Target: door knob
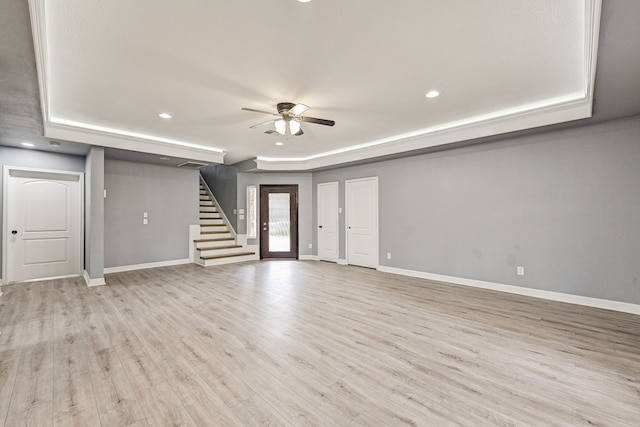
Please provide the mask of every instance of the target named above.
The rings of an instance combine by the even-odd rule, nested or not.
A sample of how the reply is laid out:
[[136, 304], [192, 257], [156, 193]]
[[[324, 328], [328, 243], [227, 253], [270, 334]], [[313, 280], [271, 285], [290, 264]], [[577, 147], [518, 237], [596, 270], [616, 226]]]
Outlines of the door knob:
[[14, 235], [18, 233], [17, 230], [12, 230], [11, 233], [12, 234]]
[[323, 228], [323, 226], [321, 225], [319, 225], [319, 228]]

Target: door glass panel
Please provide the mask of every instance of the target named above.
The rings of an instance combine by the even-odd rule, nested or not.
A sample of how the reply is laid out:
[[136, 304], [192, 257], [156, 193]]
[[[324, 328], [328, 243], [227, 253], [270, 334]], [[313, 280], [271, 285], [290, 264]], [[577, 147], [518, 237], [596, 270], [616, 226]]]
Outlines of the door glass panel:
[[269, 193], [269, 198], [268, 202], [269, 210], [269, 252], [289, 252], [291, 249], [290, 226], [290, 193]]

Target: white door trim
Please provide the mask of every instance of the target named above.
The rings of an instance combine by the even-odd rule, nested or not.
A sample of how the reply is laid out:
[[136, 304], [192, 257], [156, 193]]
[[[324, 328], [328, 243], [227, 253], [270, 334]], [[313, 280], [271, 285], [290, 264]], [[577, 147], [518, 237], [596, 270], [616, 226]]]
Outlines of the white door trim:
[[[67, 176], [77, 177], [79, 184], [80, 208], [80, 229], [78, 234], [79, 238], [78, 246], [80, 251], [79, 264], [77, 267], [77, 276], [83, 276], [84, 254], [84, 210], [85, 206], [84, 189], [84, 172], [79, 172], [22, 167], [18, 167], [5, 165], [3, 168], [3, 184], [2, 203], [3, 223], [2, 228], [3, 232], [2, 251], [2, 285], [8, 284], [8, 252], [7, 254], [8, 246], [8, 192], [10, 173], [12, 171], [16, 171], [46, 175], [50, 175], [51, 179]], [[41, 278], [45, 280], [51, 278]]]
[[348, 193], [349, 183], [352, 183], [362, 181], [369, 181], [371, 180], [375, 181], [376, 189], [376, 204], [375, 209], [376, 221], [376, 232], [374, 249], [375, 253], [375, 265], [373, 268], [379, 268], [379, 187], [378, 176], [364, 178], [345, 180], [345, 212], [344, 216], [345, 220], [345, 261], [346, 261], [345, 265], [349, 265], [349, 250], [348, 245], [349, 241], [348, 234], [348, 200], [349, 195]]
[[325, 260], [327, 261], [336, 262], [337, 264], [339, 257], [339, 213], [338, 209], [339, 205], [339, 181], [330, 181], [332, 182], [317, 183], [317, 207], [316, 220], [318, 228], [317, 229], [316, 239], [317, 255], [319, 260], [323, 260], [321, 257], [320, 234], [319, 223], [321, 215], [320, 192], [321, 185], [322, 187], [330, 186], [334, 186], [336, 190], [336, 209], [334, 214], [335, 216], [336, 231], [335, 234], [335, 245], [336, 251], [334, 260]]

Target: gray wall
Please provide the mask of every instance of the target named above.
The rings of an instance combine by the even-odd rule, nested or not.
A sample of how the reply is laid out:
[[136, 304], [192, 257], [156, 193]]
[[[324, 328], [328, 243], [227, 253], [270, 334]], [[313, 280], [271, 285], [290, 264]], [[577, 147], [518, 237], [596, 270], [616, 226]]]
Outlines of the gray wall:
[[[172, 167], [105, 159], [105, 187], [107, 191], [105, 202], [105, 268], [184, 259], [188, 258], [188, 227], [192, 224], [198, 224], [198, 194], [199, 180], [197, 171]], [[148, 225], [143, 225], [143, 214], [148, 211]]]
[[[248, 185], [269, 185], [298, 184], [298, 220], [299, 256], [314, 255], [314, 249], [309, 249], [308, 245], [314, 243], [312, 225], [313, 221], [312, 202], [313, 193], [311, 173], [239, 173], [238, 176], [237, 204], [238, 208], [245, 209], [245, 219], [246, 217], [247, 196], [246, 191]], [[246, 219], [244, 220], [238, 220], [238, 234], [246, 234]], [[259, 239], [250, 239], [247, 244], [259, 244]], [[259, 206], [258, 208], [258, 218], [259, 216]]]
[[[0, 174], [0, 223], [1, 225], [3, 220], [3, 188], [4, 166], [12, 166], [76, 172], [84, 172], [85, 165], [85, 161], [84, 157], [45, 152], [10, 147], [0, 146], [0, 169], [3, 171]], [[2, 259], [2, 245], [0, 245], [0, 272], [2, 267], [1, 261]], [[2, 240], [2, 226], [0, 225], [0, 242]]]
[[103, 193], [104, 187], [104, 148], [100, 147], [91, 147], [86, 159], [85, 176], [85, 249], [84, 257], [85, 263], [85, 270], [91, 279], [103, 278], [104, 262], [104, 197]]
[[[379, 176], [379, 265], [640, 304], [640, 116], [636, 118], [518, 138], [424, 155], [313, 173], [313, 238], [316, 242], [315, 213], [317, 183], [340, 181], [340, 206], [344, 208], [344, 179]], [[344, 214], [340, 218], [340, 258], [345, 259]], [[525, 276], [516, 276], [516, 266], [525, 266]], [[386, 252], [392, 252], [392, 260], [386, 260]]]
[[201, 174], [217, 200], [232, 226], [237, 232], [237, 218], [233, 211], [236, 207], [237, 199], [237, 170], [235, 166], [225, 165], [215, 165], [201, 169]]

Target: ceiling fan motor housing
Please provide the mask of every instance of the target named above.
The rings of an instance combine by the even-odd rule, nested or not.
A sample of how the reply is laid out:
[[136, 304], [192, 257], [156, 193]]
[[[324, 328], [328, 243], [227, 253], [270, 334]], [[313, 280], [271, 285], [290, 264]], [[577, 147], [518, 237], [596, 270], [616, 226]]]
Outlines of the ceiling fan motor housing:
[[283, 102], [277, 104], [277, 109], [278, 113], [282, 115], [283, 114], [287, 112], [292, 108], [296, 105], [295, 104], [290, 102]]

